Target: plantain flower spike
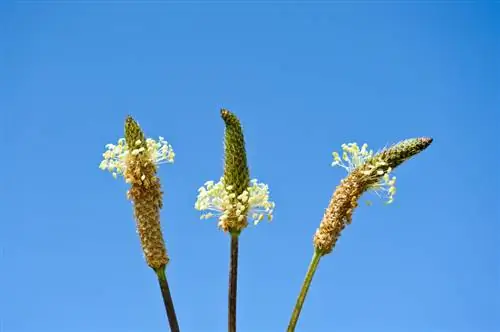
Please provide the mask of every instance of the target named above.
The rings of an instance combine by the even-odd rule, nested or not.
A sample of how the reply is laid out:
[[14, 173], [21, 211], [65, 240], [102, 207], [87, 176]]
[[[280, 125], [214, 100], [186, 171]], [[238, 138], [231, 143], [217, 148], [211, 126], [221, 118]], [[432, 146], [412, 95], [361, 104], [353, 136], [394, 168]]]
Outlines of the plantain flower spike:
[[130, 184], [130, 188], [127, 193], [127, 198], [133, 202], [137, 229], [146, 262], [152, 269], [158, 269], [167, 265], [169, 261], [160, 225], [160, 210], [162, 206], [162, 192], [159, 178], [157, 176], [157, 165], [164, 163], [173, 163], [175, 155], [171, 146], [161, 136], [157, 142], [151, 138], [146, 139], [139, 125], [132, 117], [128, 116], [125, 122], [125, 138], [120, 138], [117, 145], [111, 144], [106, 145], [107, 151], [103, 154], [104, 158], [100, 165], [100, 169], [110, 171], [115, 178], [119, 175], [123, 176], [126, 182]]
[[275, 204], [269, 200], [269, 187], [265, 184], [259, 183], [257, 179], [250, 180], [249, 170], [247, 164], [244, 136], [240, 122], [236, 116], [226, 109], [221, 109], [221, 116], [226, 126], [224, 144], [225, 149], [224, 172], [219, 182], [208, 181], [199, 189], [195, 209], [208, 212], [202, 214], [201, 219], [207, 219], [213, 217], [219, 217], [218, 227], [223, 231], [238, 234], [248, 225], [248, 216], [257, 224], [267, 216], [268, 220], [272, 220], [272, 216]]
[[322, 255], [326, 255], [332, 251], [343, 229], [351, 223], [354, 210], [358, 205], [358, 201], [362, 194], [369, 190], [374, 190], [378, 195], [387, 197], [387, 203], [391, 203], [396, 192], [395, 184], [396, 178], [390, 174], [395, 168], [410, 158], [426, 149], [433, 142], [432, 138], [423, 137], [404, 140], [375, 154], [364, 145], [360, 148], [356, 143], [342, 144], [343, 151], [341, 156], [336, 152], [332, 153], [334, 160], [331, 166], [338, 166], [347, 170], [349, 175], [337, 186], [314, 237], [314, 247]]

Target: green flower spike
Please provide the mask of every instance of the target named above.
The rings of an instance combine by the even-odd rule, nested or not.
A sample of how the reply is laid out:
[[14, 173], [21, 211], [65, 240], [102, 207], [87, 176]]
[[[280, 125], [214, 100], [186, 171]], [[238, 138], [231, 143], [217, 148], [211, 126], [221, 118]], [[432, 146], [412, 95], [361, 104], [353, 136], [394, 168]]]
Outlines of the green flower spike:
[[[223, 184], [231, 193], [229, 198], [233, 206], [238, 204], [238, 197], [248, 188], [250, 180], [249, 170], [247, 164], [247, 159], [243, 131], [239, 119], [232, 113], [225, 109], [221, 109], [221, 116], [226, 125], [224, 141], [225, 152], [224, 157], [224, 174], [222, 180]], [[234, 232], [238, 233], [247, 226], [247, 219], [245, 215], [241, 218], [237, 217], [235, 212], [230, 211], [229, 216], [220, 225], [222, 229], [230, 232]]]
[[275, 204], [269, 200], [269, 189], [267, 185], [260, 182], [256, 179], [250, 180], [249, 171], [247, 163], [244, 137], [240, 122], [236, 116], [227, 110], [221, 109], [221, 115], [226, 125], [224, 144], [225, 148], [224, 165], [224, 173], [219, 182], [208, 181], [199, 189], [195, 209], [208, 212], [202, 214], [201, 219], [207, 219], [213, 217], [219, 217], [219, 228], [232, 234], [239, 234], [248, 224], [249, 216], [256, 225], [267, 216], [268, 220], [272, 220], [272, 216]]

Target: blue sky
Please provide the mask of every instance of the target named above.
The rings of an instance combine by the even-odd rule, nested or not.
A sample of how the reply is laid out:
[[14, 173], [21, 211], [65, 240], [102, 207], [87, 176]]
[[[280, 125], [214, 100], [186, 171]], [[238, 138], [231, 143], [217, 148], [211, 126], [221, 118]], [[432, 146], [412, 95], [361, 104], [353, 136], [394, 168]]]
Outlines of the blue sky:
[[225, 331], [229, 238], [216, 229], [216, 220], [202, 221], [193, 207], [199, 185], [221, 176], [223, 125], [218, 108], [227, 107], [239, 116], [245, 129], [251, 176], [269, 184], [276, 207], [275, 220], [245, 230], [241, 237], [238, 312], [239, 332], [284, 331], [313, 250], [312, 238], [335, 186], [345, 174], [342, 169], [330, 167], [332, 152], [345, 142], [366, 142], [374, 149], [409, 137], [433, 136], [433, 146], [397, 170], [398, 190], [393, 206], [377, 201], [370, 207], [361, 205], [334, 252], [321, 261], [296, 331], [383, 332], [500, 332], [498, 149], [494, 132], [499, 123], [498, 64], [499, 6], [491, 3], [311, 3], [299, 2], [245, 3], [115, 2], [33, 2], [1, 3], [0, 106], [3, 116], [2, 200], [0, 330], [7, 332], [91, 332], [167, 331], [166, 319], [156, 279], [142, 257], [125, 183], [98, 169], [104, 145], [121, 138], [125, 116], [131, 113], [150, 137], [165, 136], [178, 155], [175, 164], [161, 167], [159, 173], [166, 193], [161, 218], [171, 261], [167, 271], [182, 331]]

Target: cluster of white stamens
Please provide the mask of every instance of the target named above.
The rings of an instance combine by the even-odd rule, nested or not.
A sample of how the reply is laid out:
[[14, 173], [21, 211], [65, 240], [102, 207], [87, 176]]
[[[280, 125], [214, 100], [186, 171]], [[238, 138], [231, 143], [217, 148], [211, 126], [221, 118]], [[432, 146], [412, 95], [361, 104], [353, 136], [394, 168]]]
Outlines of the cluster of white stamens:
[[160, 136], [158, 142], [151, 138], [146, 139], [146, 148], [143, 146], [139, 147], [142, 143], [140, 140], [136, 141], [135, 144], [138, 148], [132, 149], [128, 146], [124, 138], [120, 138], [117, 144], [106, 144], [106, 150], [102, 155], [104, 159], [100, 162], [99, 169], [110, 171], [115, 179], [119, 175], [123, 175], [126, 168], [126, 159], [129, 154], [138, 155], [143, 152], [149, 153], [149, 158], [157, 165], [165, 163], [173, 163], [175, 155], [171, 145]]
[[375, 160], [375, 163], [365, 164], [369, 159], [373, 160], [374, 153], [373, 150], [367, 150], [368, 146], [366, 143], [362, 145], [361, 150], [356, 143], [350, 143], [346, 144], [342, 144], [342, 158], [337, 152], [333, 152], [334, 161], [332, 162], [332, 166], [338, 166], [346, 169], [348, 173], [359, 167], [363, 167], [362, 175], [375, 178], [379, 181], [369, 187], [380, 197], [383, 197], [387, 199], [387, 205], [393, 202], [396, 191], [395, 182], [397, 181], [395, 176], [390, 176], [392, 169], [389, 167], [383, 167], [387, 164], [382, 160]]
[[268, 220], [272, 221], [272, 214], [275, 206], [274, 202], [269, 201], [269, 189], [267, 185], [259, 182], [255, 179], [250, 181], [250, 186], [241, 194], [237, 196], [233, 191], [233, 185], [225, 186], [222, 177], [219, 182], [207, 181], [202, 187], [198, 189], [198, 196], [195, 205], [195, 209], [208, 212], [202, 214], [201, 219], [208, 219], [212, 217], [219, 217], [219, 223], [224, 222], [227, 218], [232, 217], [238, 218], [238, 221], [242, 221], [245, 217], [249, 217], [254, 220], [254, 224], [257, 224], [267, 216]]

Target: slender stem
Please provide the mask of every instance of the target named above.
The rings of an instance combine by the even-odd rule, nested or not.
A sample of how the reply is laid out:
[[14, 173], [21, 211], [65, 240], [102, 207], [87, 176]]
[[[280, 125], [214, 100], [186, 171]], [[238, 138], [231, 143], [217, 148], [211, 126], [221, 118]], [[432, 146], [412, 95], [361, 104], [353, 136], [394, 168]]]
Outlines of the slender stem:
[[239, 234], [231, 234], [230, 257], [229, 285], [228, 294], [228, 332], [236, 332], [236, 313], [237, 291], [237, 280], [238, 258]]
[[157, 275], [166, 311], [170, 327], [171, 332], [180, 332], [179, 326], [174, 308], [174, 306], [166, 276], [165, 271], [165, 265], [157, 269], [154, 269]]
[[310, 286], [315, 272], [318, 266], [321, 256], [322, 255], [318, 252], [316, 250], [312, 258], [309, 266], [300, 292], [295, 305], [288, 327], [286, 332], [294, 332], [300, 315], [303, 304], [307, 295], [308, 290]]

